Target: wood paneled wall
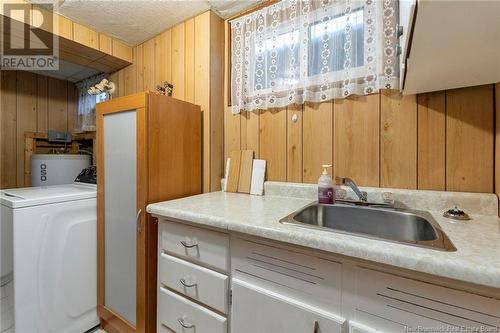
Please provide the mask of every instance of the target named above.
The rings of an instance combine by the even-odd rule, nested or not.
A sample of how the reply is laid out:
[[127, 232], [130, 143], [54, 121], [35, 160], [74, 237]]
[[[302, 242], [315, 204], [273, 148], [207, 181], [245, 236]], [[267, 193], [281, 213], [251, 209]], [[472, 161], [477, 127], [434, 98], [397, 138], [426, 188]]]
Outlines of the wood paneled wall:
[[76, 114], [76, 89], [73, 83], [23, 71], [1, 71], [1, 93], [0, 97], [1, 103], [0, 112], [1, 132], [0, 141], [1, 151], [0, 188], [24, 187], [24, 131], [45, 131], [49, 130], [70, 131], [74, 129]]
[[[384, 91], [379, 94], [343, 99], [321, 104], [308, 104], [277, 110], [270, 110], [232, 115], [228, 107], [225, 113], [225, 156], [235, 149], [254, 149], [257, 157], [268, 160], [267, 180], [316, 183], [321, 171], [321, 164], [333, 164], [333, 175], [353, 178], [359, 185], [381, 187], [476, 192], [494, 192], [494, 172], [495, 112], [494, 85], [479, 86], [415, 95], [402, 96], [399, 92]], [[291, 121], [293, 114], [298, 116], [298, 122]]]
[[208, 11], [185, 21], [149, 40], [133, 48], [133, 64], [111, 75], [111, 80], [117, 84], [117, 92], [114, 96], [121, 96], [145, 90], [155, 90], [156, 86], [164, 81], [170, 81], [174, 86], [173, 97], [179, 99], [200, 105], [203, 113], [203, 188], [205, 192], [220, 189], [220, 180], [223, 174], [223, 119], [224, 107], [223, 100], [224, 48], [224, 21], [212, 12]]

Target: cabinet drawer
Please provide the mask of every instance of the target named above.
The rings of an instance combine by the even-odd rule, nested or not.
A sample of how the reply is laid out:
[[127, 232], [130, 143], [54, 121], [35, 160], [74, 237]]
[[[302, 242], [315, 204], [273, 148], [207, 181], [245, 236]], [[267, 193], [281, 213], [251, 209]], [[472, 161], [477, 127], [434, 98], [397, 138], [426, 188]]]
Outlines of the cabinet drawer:
[[160, 252], [164, 251], [171, 254], [192, 260], [223, 271], [228, 271], [229, 267], [229, 236], [223, 233], [190, 226], [180, 223], [171, 222], [166, 220], [160, 220], [159, 229], [159, 242]]
[[436, 331], [460, 331], [460, 326], [475, 329], [479, 332], [491, 331], [500, 326], [500, 300], [481, 296], [457, 290], [392, 275], [357, 266], [355, 281], [356, 285], [355, 298], [355, 321], [385, 332], [392, 332], [411, 331], [421, 327]]
[[224, 313], [228, 312], [228, 276], [163, 253], [160, 253], [159, 260], [158, 279], [161, 286], [166, 286], [174, 290]]
[[232, 254], [231, 263], [233, 276], [243, 280], [311, 305], [339, 314], [341, 313], [341, 285], [342, 267], [340, 263], [324, 259], [313, 254], [305, 254], [288, 247], [282, 247], [273, 243], [234, 237], [231, 241]]
[[194, 333], [198, 332], [225, 333], [227, 330], [227, 319], [210, 310], [164, 288], [160, 288], [158, 294], [158, 309], [157, 318], [158, 332], [164, 333], [171, 332], [190, 332]]
[[275, 293], [237, 279], [232, 280], [233, 300], [231, 322], [231, 331], [237, 333], [277, 332], [290, 333], [305, 333], [309, 332], [338, 333], [344, 332], [345, 320], [342, 318], [321, 309], [312, 307]]

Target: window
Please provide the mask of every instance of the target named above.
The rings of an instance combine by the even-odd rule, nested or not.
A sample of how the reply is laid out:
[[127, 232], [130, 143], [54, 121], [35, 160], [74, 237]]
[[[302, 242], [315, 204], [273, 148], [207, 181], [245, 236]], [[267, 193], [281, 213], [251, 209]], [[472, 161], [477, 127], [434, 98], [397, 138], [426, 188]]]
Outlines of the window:
[[285, 106], [294, 103], [300, 104], [306, 101], [320, 102], [353, 94], [367, 94], [376, 92], [380, 87], [397, 88], [397, 64], [395, 52], [396, 38], [395, 34], [396, 22], [393, 0], [340, 1], [318, 0], [284, 0], [278, 3], [239, 18], [231, 23], [232, 39], [232, 58], [231, 81], [233, 112]]
[[[343, 70], [346, 57], [346, 52], [343, 51], [346, 40], [346, 35], [345, 28], [348, 16], [350, 22], [352, 22], [352, 35], [351, 33], [353, 52], [349, 52], [347, 56], [353, 67], [360, 67], [364, 65], [363, 52], [363, 38], [364, 34], [363, 15], [363, 9], [357, 9], [356, 11], [347, 15], [338, 16], [324, 23], [315, 23], [309, 29], [309, 51], [308, 72], [309, 76], [318, 75], [325, 71], [330, 72], [337, 72]], [[333, 52], [335, 56], [329, 57], [329, 65], [326, 69], [321, 62], [323, 53]], [[324, 40], [325, 32], [328, 39]]]

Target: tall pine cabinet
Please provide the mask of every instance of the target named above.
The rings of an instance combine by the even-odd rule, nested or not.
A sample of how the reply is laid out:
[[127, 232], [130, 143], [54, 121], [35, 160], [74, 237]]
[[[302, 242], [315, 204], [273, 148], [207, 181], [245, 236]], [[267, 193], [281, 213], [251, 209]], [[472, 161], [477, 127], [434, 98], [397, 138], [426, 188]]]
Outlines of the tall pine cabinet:
[[201, 193], [202, 167], [202, 115], [199, 106], [170, 97], [157, 95], [151, 92], [142, 92], [97, 104], [97, 137], [98, 263], [98, 312], [101, 322], [101, 327], [110, 333], [140, 333], [154, 331], [156, 316], [156, 270], [157, 224], [146, 212], [147, 204]]

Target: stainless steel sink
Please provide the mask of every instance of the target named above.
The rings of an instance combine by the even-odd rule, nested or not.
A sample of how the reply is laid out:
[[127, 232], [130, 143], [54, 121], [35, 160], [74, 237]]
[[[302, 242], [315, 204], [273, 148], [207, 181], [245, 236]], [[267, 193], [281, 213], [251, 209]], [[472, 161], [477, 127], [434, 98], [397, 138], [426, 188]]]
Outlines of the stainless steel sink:
[[429, 213], [422, 211], [405, 210], [390, 208], [381, 208], [345, 205], [344, 204], [324, 205], [315, 203], [305, 207], [281, 220], [280, 223], [294, 224], [299, 226], [349, 234], [403, 243], [413, 245], [448, 251], [457, 251], [452, 243]]

